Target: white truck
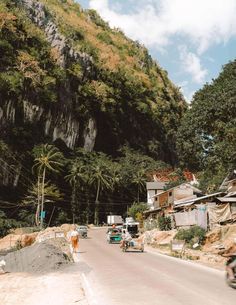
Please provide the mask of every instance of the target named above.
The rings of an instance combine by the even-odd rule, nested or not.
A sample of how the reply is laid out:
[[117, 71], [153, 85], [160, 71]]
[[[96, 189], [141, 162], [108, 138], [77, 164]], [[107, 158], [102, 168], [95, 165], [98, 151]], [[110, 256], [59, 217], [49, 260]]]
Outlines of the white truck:
[[117, 225], [121, 224], [119, 225], [123, 224], [123, 221], [122, 216], [118, 215], [108, 215], [107, 218], [107, 224], [110, 225]]
[[128, 231], [133, 238], [137, 238], [139, 235], [139, 222], [135, 222], [133, 218], [132, 217], [128, 217], [127, 219], [126, 217], [126, 221], [123, 225], [123, 230]]

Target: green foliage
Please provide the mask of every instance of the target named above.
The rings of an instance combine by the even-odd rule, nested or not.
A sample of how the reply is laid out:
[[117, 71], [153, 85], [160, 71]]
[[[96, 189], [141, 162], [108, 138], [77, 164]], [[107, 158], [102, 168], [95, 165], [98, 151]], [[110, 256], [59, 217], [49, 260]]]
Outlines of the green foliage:
[[175, 234], [175, 239], [181, 240], [185, 240], [187, 244], [194, 245], [192, 244], [196, 243], [202, 244], [203, 243], [205, 239], [206, 231], [202, 228], [198, 226], [194, 226], [187, 229], [180, 229], [176, 235]]
[[211, 84], [207, 84], [194, 95], [193, 101], [191, 107], [185, 115], [178, 133], [177, 146], [180, 160], [186, 165], [193, 170], [199, 170], [203, 169], [208, 172], [214, 175], [219, 175], [219, 167], [225, 171], [235, 167], [236, 163], [236, 155], [235, 151], [236, 143], [236, 120], [236, 92], [235, 88], [236, 80], [236, 61], [232, 61], [223, 67], [223, 70], [217, 79], [213, 80]]
[[[176, 170], [174, 171], [169, 175], [170, 181], [165, 185], [164, 190], [167, 190], [179, 185], [183, 183], [186, 183], [187, 182], [185, 176], [184, 178], [183, 172], [180, 168], [176, 168], [178, 169], [174, 169]], [[171, 181], [171, 177], [174, 177], [173, 181], [172, 179]]]
[[[44, 186], [44, 192], [45, 202], [54, 202], [63, 200], [63, 195], [60, 191], [56, 185], [49, 183], [51, 182], [46, 182]], [[42, 190], [42, 185], [40, 182], [39, 184], [35, 184], [28, 190], [28, 194], [25, 197], [22, 202], [22, 205], [36, 205], [37, 203], [38, 193], [38, 189]]]
[[59, 150], [58, 148], [53, 145], [47, 144], [41, 144], [36, 146], [35, 146], [33, 150], [33, 154], [35, 158], [35, 163], [34, 168], [36, 168], [39, 173], [41, 175], [45, 168], [46, 169], [56, 172], [58, 172], [62, 166], [64, 160], [64, 156], [63, 155]]
[[[41, 0], [46, 18], [42, 27], [38, 27], [29, 17], [22, 1], [6, 0], [0, 2], [0, 88], [1, 112], [4, 116], [1, 122], [2, 138], [22, 166], [19, 185], [13, 193], [14, 200], [22, 200], [27, 189], [31, 188], [31, 169], [34, 158], [38, 176], [49, 179], [65, 196], [64, 212], [55, 211], [55, 224], [57, 216], [62, 221], [73, 220], [72, 215], [83, 222], [93, 221], [95, 211], [95, 202], [100, 203], [96, 218], [102, 221], [108, 211], [116, 211], [123, 215], [132, 202], [137, 202], [146, 200], [145, 183], [149, 173], [167, 165], [163, 162], [176, 163], [175, 146], [175, 139], [177, 127], [186, 107], [182, 95], [168, 79], [167, 74], [154, 62], [146, 49], [138, 43], [126, 38], [122, 32], [116, 29], [111, 29], [94, 10], [83, 11], [78, 4], [64, 0]], [[62, 112], [65, 120], [69, 117], [79, 122], [80, 130], [75, 149], [84, 144], [84, 136], [90, 118], [94, 119], [98, 131], [94, 148], [97, 153], [73, 152], [66, 148], [62, 140], [57, 139], [56, 143], [66, 151], [69, 160], [67, 165], [62, 158], [61, 152], [53, 148], [51, 152], [38, 143], [52, 143], [55, 137], [55, 126], [59, 126]], [[66, 47], [62, 52], [50, 44], [44, 32], [44, 26], [49, 22], [53, 22], [61, 34], [65, 37]], [[21, 218], [31, 222], [35, 211], [27, 206], [22, 208]], [[65, 126], [69, 127], [70, 122], [61, 122]], [[33, 158], [29, 152], [35, 147]], [[132, 148], [120, 150], [125, 145]], [[43, 186], [43, 196], [47, 196]], [[30, 106], [27, 110], [25, 103]], [[66, 59], [62, 66], [62, 59]]]
[[128, 215], [132, 217], [133, 217], [134, 220], [139, 221], [140, 221], [140, 214], [142, 214], [146, 209], [147, 211], [147, 204], [143, 203], [134, 203], [128, 210]]
[[105, 31], [104, 31], [102, 32], [101, 32], [97, 35], [98, 39], [99, 39], [104, 42], [108, 44], [113, 44], [113, 41], [110, 35]]
[[13, 94], [15, 95], [20, 94], [21, 91], [23, 87], [23, 79], [22, 75], [18, 72], [17, 71], [13, 72], [9, 71], [10, 72], [1, 72], [0, 75], [0, 92], [6, 96], [10, 96]]
[[103, 20], [95, 10], [90, 9], [90, 10], [87, 11], [88, 14], [92, 21], [98, 26], [105, 30], [108, 29], [109, 29], [109, 27], [108, 23]]
[[199, 184], [198, 188], [202, 190], [203, 192], [208, 194], [216, 192], [219, 190], [219, 187], [224, 179], [228, 173], [226, 168], [223, 167], [225, 166], [218, 163], [213, 167], [206, 168], [206, 169], [198, 173], [198, 180], [200, 184]]
[[161, 231], [167, 231], [171, 230], [171, 218], [168, 216], [158, 216], [158, 226]]
[[7, 217], [4, 212], [0, 210], [0, 237], [4, 237], [5, 235], [9, 234], [10, 230], [24, 225], [24, 223], [22, 222], [16, 221], [15, 219], [11, 219], [7, 218]]

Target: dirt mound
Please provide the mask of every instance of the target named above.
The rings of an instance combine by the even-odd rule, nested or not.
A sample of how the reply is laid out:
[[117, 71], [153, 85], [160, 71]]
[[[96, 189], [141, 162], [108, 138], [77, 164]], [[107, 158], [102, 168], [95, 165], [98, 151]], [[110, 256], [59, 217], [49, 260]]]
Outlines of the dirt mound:
[[162, 245], [169, 244], [176, 234], [177, 231], [176, 230], [164, 231], [159, 231], [158, 229], [154, 229], [150, 231], [146, 231], [143, 236], [143, 239], [145, 243], [149, 244], [158, 245]]
[[68, 254], [69, 252], [69, 248], [66, 252], [61, 249], [68, 248], [68, 244], [67, 244], [65, 239], [61, 238], [56, 240], [49, 240], [39, 243], [35, 243], [35, 244], [17, 251], [12, 252], [1, 258], [0, 259], [4, 259], [6, 263], [5, 271], [10, 272], [19, 272], [40, 273], [44, 273], [54, 271], [67, 265], [70, 263], [70, 258]]
[[62, 231], [60, 227], [49, 227], [44, 230], [38, 233], [36, 240], [36, 242], [41, 242], [46, 240], [49, 239], [60, 237], [65, 237], [65, 234], [63, 230]]
[[11, 229], [10, 232], [12, 234], [20, 235], [34, 233], [34, 232], [38, 232], [40, 230], [36, 227], [23, 227], [19, 228]]
[[65, 234], [66, 235], [71, 229], [72, 231], [73, 225], [73, 224], [64, 224], [60, 226], [60, 228]]
[[207, 232], [205, 244], [202, 249], [205, 252], [217, 253], [223, 248], [227, 249], [231, 246], [232, 246], [234, 238], [236, 238], [236, 224], [228, 224], [230, 225], [219, 226], [214, 229], [208, 233]]
[[19, 235], [20, 234], [9, 234], [4, 237], [1, 239], [0, 240], [0, 253], [7, 252], [9, 252], [9, 250], [14, 250], [18, 247], [25, 247], [31, 245], [35, 242], [36, 237], [38, 234], [36, 231], [35, 233]]

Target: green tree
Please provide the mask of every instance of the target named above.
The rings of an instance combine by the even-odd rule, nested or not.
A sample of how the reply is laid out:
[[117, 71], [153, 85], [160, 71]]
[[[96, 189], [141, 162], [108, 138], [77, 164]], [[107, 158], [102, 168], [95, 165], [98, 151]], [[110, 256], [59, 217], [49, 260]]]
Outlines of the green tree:
[[192, 170], [199, 171], [203, 170], [213, 177], [214, 175], [219, 176], [220, 172], [230, 170], [236, 166], [236, 88], [236, 59], [223, 67], [223, 69], [219, 76], [209, 84], [204, 85], [204, 87], [195, 93], [191, 106], [184, 117], [178, 131], [177, 146], [179, 158], [182, 164], [186, 166]]
[[89, 168], [89, 178], [88, 183], [93, 186], [96, 190], [95, 201], [95, 207], [94, 222], [97, 226], [99, 223], [99, 196], [101, 191], [105, 189], [108, 190], [112, 190], [114, 186], [114, 176], [112, 170], [112, 161], [105, 154], [101, 153], [96, 153], [98, 154], [94, 154], [94, 159], [92, 163]]
[[145, 169], [141, 168], [141, 169], [134, 173], [132, 178], [131, 182], [137, 186], [137, 203], [139, 203], [140, 199], [140, 191], [145, 189], [146, 184], [147, 180], [147, 174]]
[[142, 214], [146, 209], [147, 211], [147, 204], [143, 203], [134, 203], [128, 210], [128, 215], [132, 217], [133, 217], [133, 219], [140, 221], [140, 214]]
[[[39, 145], [35, 147], [33, 151], [34, 159], [35, 165], [34, 163], [33, 169], [36, 169], [38, 180], [37, 178], [38, 200], [37, 209], [36, 214], [39, 215], [39, 211], [42, 211], [41, 212], [40, 223], [41, 229], [43, 226], [43, 216], [45, 197], [45, 184], [46, 172], [49, 171], [55, 172], [59, 172], [60, 169], [63, 163], [64, 158], [62, 154], [55, 146], [47, 144], [42, 144], [44, 145]], [[41, 202], [41, 210], [40, 209], [40, 200]], [[36, 219], [38, 219], [38, 216], [36, 216]]]
[[70, 184], [72, 188], [72, 192], [71, 201], [72, 211], [73, 215], [78, 214], [81, 220], [80, 214], [82, 214], [82, 212], [78, 203], [78, 199], [77, 192], [78, 189], [82, 190], [84, 183], [88, 181], [88, 173], [87, 168], [84, 162], [84, 160], [79, 159], [81, 158], [75, 158], [77, 159], [71, 161], [70, 165], [69, 174], [65, 177], [66, 179]]
[[167, 166], [164, 162], [154, 160], [154, 159], [130, 148], [128, 146], [124, 146], [120, 151], [122, 155], [119, 159], [120, 171], [120, 184], [126, 191], [128, 193], [133, 197], [131, 201], [144, 201], [146, 198], [145, 186], [147, 181], [151, 178], [151, 173], [156, 171]]

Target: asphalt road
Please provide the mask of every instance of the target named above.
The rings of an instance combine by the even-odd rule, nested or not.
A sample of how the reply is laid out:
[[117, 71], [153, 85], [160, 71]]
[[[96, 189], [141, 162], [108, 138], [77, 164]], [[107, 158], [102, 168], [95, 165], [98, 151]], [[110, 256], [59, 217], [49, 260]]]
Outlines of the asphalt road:
[[175, 305], [236, 305], [236, 291], [226, 285], [224, 279], [224, 272], [189, 262], [155, 253], [145, 252], [131, 252], [123, 253], [117, 244], [107, 244], [105, 235], [106, 229], [95, 229], [90, 230], [88, 239], [81, 240], [77, 266], [82, 274], [83, 281], [88, 298], [91, 305]]

